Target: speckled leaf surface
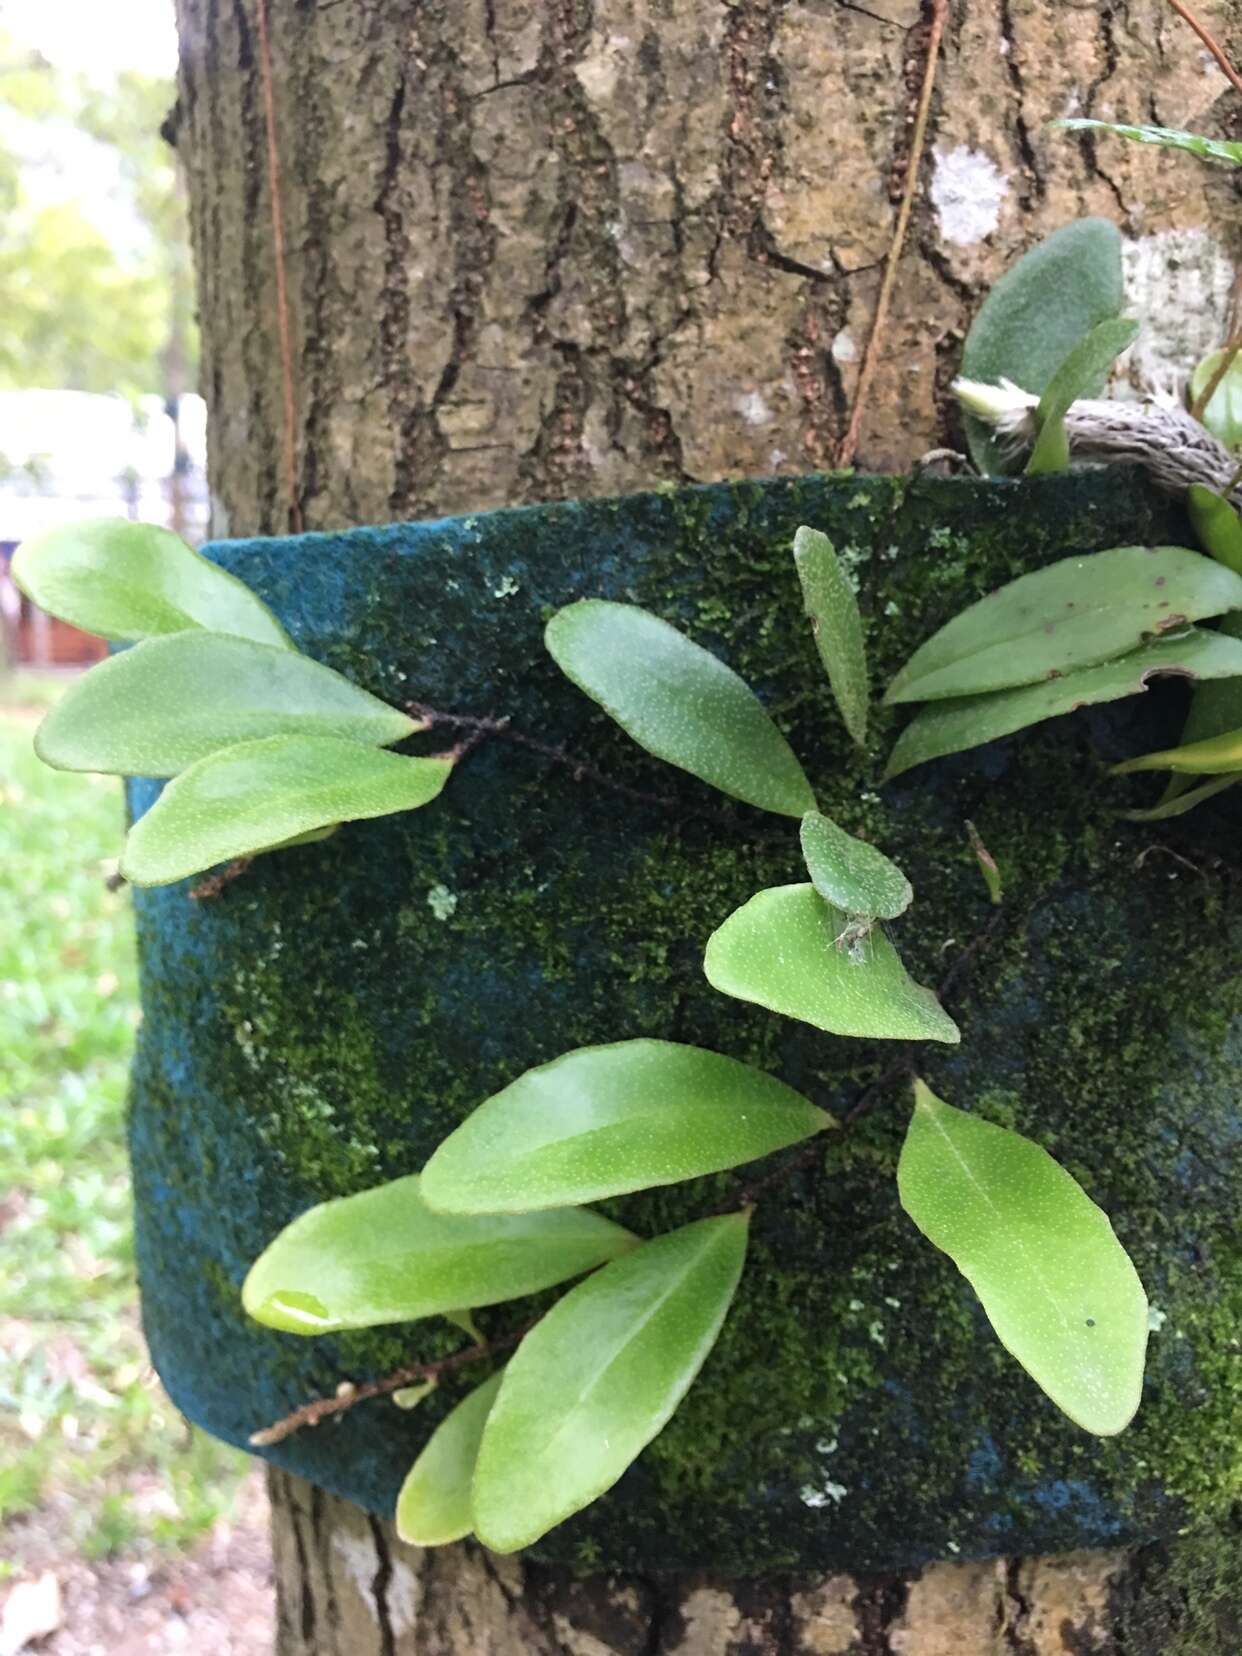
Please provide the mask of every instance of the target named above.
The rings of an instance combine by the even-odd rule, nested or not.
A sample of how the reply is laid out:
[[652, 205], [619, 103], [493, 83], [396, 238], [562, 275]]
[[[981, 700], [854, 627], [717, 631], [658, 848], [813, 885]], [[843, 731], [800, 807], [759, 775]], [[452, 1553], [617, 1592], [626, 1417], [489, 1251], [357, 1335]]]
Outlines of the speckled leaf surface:
[[1217, 492], [1201, 484], [1195, 483], [1187, 488], [1187, 513], [1203, 548], [1214, 558], [1235, 573], [1242, 575], [1242, 522], [1236, 509]]
[[199, 761], [172, 781], [128, 834], [120, 865], [124, 877], [139, 886], [167, 884], [231, 859], [277, 848], [323, 827], [419, 808], [437, 798], [453, 768], [450, 760], [404, 757], [333, 737], [275, 736], [226, 748]]
[[436, 1213], [422, 1200], [418, 1176], [412, 1174], [358, 1194], [321, 1203], [302, 1214], [277, 1235], [251, 1267], [243, 1286], [242, 1301], [249, 1315], [271, 1327], [306, 1335], [412, 1320], [455, 1311], [464, 1305], [485, 1306], [535, 1293], [618, 1257], [637, 1244], [629, 1232], [598, 1214], [579, 1209], [549, 1211], [538, 1215], [465, 1217]]
[[846, 913], [891, 920], [904, 912], [913, 899], [913, 889], [903, 872], [877, 847], [848, 833], [831, 819], [816, 811], [807, 813], [800, 826], [800, 841], [804, 859], [816, 891], [825, 901]]
[[718, 990], [837, 1034], [864, 1038], [930, 1040], [955, 1043], [961, 1039], [957, 1027], [930, 990], [912, 981], [891, 943], [877, 924], [861, 946], [862, 958], [856, 960], [838, 940], [849, 924], [849, 916], [823, 900], [810, 883], [763, 889], [728, 917], [708, 941], [704, 965], [708, 981]]
[[405, 1478], [398, 1496], [395, 1517], [397, 1532], [402, 1541], [419, 1546], [438, 1546], [462, 1539], [472, 1532], [471, 1496], [473, 1476], [483, 1430], [504, 1375], [501, 1370], [470, 1392], [441, 1422]]
[[913, 1117], [899, 1158], [898, 1181], [901, 1203], [920, 1230], [952, 1259], [974, 1288], [999, 1339], [1058, 1407], [1087, 1432], [1113, 1436], [1130, 1422], [1140, 1401], [1148, 1332], [1148, 1304], [1142, 1285], [1107, 1216], [1045, 1150], [1029, 1139], [946, 1104], [919, 1081]]
[[[1059, 229], [1032, 248], [993, 285], [974, 320], [964, 344], [960, 371], [965, 377], [992, 384], [1004, 377], [1040, 397], [1072, 347], [1094, 326], [1119, 314], [1123, 300], [1121, 237], [1115, 225], [1101, 218], [1084, 218]], [[966, 418], [967, 444], [980, 471], [996, 474], [1007, 470], [1001, 446], [990, 428], [969, 414]], [[1088, 389], [1093, 396], [1102, 388], [1102, 380]]]
[[782, 1082], [749, 1065], [704, 1049], [667, 1041], [638, 1039], [572, 1051], [527, 1073], [481, 1105], [433, 1154], [423, 1171], [423, 1193], [431, 1206], [456, 1213], [512, 1212], [591, 1201], [634, 1190], [676, 1182], [746, 1163], [832, 1126], [832, 1118]]
[[546, 647], [567, 677], [596, 702], [646, 751], [693, 774], [731, 796], [775, 813], [798, 816], [814, 805], [814, 796], [799, 762], [750, 687], [720, 659], [653, 614], [634, 605], [587, 598], [560, 610], [546, 626]]
[[885, 699], [891, 703], [950, 698], [1029, 684], [1115, 658], [1137, 647], [1144, 639], [1242, 606], [1242, 578], [1197, 552], [1184, 548], [1131, 546], [1064, 560], [1015, 580], [966, 609], [920, 647], [894, 679]]
[[216, 750], [260, 737], [294, 733], [338, 737], [382, 746], [401, 740], [420, 728], [412, 719], [306, 655], [236, 637], [203, 631], [187, 631], [173, 636], [150, 639], [98, 664], [69, 688], [40, 725], [34, 744], [41, 758], [56, 768], [153, 777], [171, 777]]
[[1054, 126], [1073, 131], [1093, 131], [1116, 136], [1141, 144], [1191, 153], [1202, 159], [1242, 166], [1242, 144], [1149, 124], [1129, 124], [1077, 117], [1054, 122]]
[[897, 741], [886, 769], [886, 780], [927, 761], [977, 746], [1070, 711], [1145, 692], [1153, 675], [1172, 674], [1198, 679], [1242, 683], [1242, 642], [1221, 633], [1189, 628], [1184, 636], [1144, 645], [1117, 660], [1074, 671], [1052, 680], [988, 694], [933, 702], [920, 709]]
[[[1209, 400], [1201, 415], [1204, 426], [1226, 447], [1236, 450], [1242, 443], [1242, 357], [1235, 355]], [[1216, 374], [1226, 354], [1226, 349], [1211, 353], [1196, 365], [1190, 380], [1190, 399], [1195, 405]]]
[[196, 627], [236, 635], [271, 645], [292, 648], [284, 630], [264, 603], [242, 582], [195, 551], [169, 530], [114, 517], [66, 525], [24, 542], [13, 555], [12, 574], [18, 586], [46, 612], [108, 640], [129, 641]]
[[869, 704], [869, 685], [863, 625], [855, 591], [827, 535], [803, 525], [794, 538], [794, 559], [806, 611], [813, 630], [816, 647], [847, 730], [858, 745], [865, 746]]
[[498, 1397], [485, 1426], [477, 1460], [473, 1497], [474, 1529], [485, 1546], [504, 1554], [526, 1546], [609, 1489], [669, 1420], [715, 1343], [740, 1277], [746, 1250], [747, 1216], [741, 1213], [699, 1221], [650, 1241], [571, 1290], [525, 1338], [506, 1369]]
[[1132, 319], [1113, 317], [1099, 323], [1074, 345], [1060, 364], [1040, 398], [1037, 414], [1040, 430], [1026, 467], [1027, 474], [1032, 476], [1066, 469], [1069, 462], [1069, 446], [1064, 424], [1065, 416], [1075, 400], [1088, 396], [1104, 380], [1117, 357], [1132, 343], [1138, 332], [1138, 323]]

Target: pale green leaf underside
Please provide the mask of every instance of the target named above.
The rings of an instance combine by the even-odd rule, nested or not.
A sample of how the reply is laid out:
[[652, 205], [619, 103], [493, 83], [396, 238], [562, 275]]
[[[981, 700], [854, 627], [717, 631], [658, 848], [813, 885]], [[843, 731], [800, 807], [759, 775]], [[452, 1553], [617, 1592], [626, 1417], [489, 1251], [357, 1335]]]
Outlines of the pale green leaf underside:
[[1151, 637], [1242, 606], [1242, 578], [1196, 551], [1175, 547], [1125, 547], [1061, 561], [1021, 577], [967, 608], [918, 649], [894, 680], [885, 699], [891, 703], [950, 698], [1030, 684], [1123, 655]]
[[794, 535], [794, 560], [802, 590], [805, 611], [811, 623], [816, 647], [844, 722], [851, 737], [860, 746], [865, 746], [869, 705], [869, 687], [863, 624], [855, 592], [827, 535], [803, 525]]
[[336, 738], [317, 736], [275, 736], [227, 748], [203, 758], [167, 785], [153, 806], [130, 829], [120, 863], [121, 872], [135, 885], [164, 885], [229, 860], [273, 849], [307, 837], [317, 828], [419, 808], [437, 798], [453, 768], [450, 760], [404, 757]]
[[1198, 679], [1229, 679], [1242, 673], [1242, 642], [1218, 633], [1188, 628], [1186, 636], [1156, 641], [1115, 660], [1067, 673], [1062, 677], [1012, 689], [930, 703], [919, 710], [895, 745], [886, 770], [886, 780], [928, 760], [963, 751], [1083, 707], [1121, 699], [1145, 691], [1153, 674], [1176, 674]]
[[17, 585], [45, 611], [84, 630], [110, 640], [128, 641], [195, 628], [236, 635], [270, 645], [293, 648], [282, 626], [248, 587], [195, 551], [168, 529], [111, 518], [69, 524], [23, 542], [14, 556], [12, 570]]
[[912, 886], [900, 869], [876, 847], [847, 833], [831, 819], [816, 811], [806, 814], [799, 830], [802, 852], [815, 889], [826, 902], [849, 914], [884, 919], [896, 918], [913, 900]]
[[398, 1495], [395, 1518], [399, 1538], [416, 1546], [440, 1546], [466, 1537], [472, 1530], [471, 1501], [472, 1480], [483, 1430], [504, 1376], [501, 1370], [471, 1392], [441, 1422], [408, 1473]]
[[1133, 341], [1138, 331], [1138, 323], [1131, 319], [1113, 317], [1104, 320], [1091, 329], [1068, 352], [1041, 396], [1037, 412], [1039, 434], [1026, 467], [1029, 476], [1065, 470], [1069, 460], [1069, 446], [1063, 419], [1078, 398], [1089, 396], [1107, 375], [1116, 359]]
[[226, 635], [197, 630], [145, 641], [95, 666], [66, 692], [40, 725], [34, 745], [41, 758], [55, 768], [159, 778], [173, 776], [216, 750], [265, 736], [300, 734], [338, 737], [382, 747], [398, 741], [422, 727], [330, 669], [297, 652]]
[[1217, 736], [1184, 744], [1176, 748], [1158, 751], [1126, 761], [1114, 767], [1112, 773], [1118, 775], [1165, 769], [1192, 775], [1220, 774], [1242, 769], [1242, 727]]
[[799, 816], [814, 805], [814, 795], [796, 757], [749, 686], [731, 668], [663, 620], [638, 606], [601, 600], [582, 600], [559, 611], [546, 626], [546, 647], [566, 676], [606, 711], [640, 745], [655, 756], [690, 773], [731, 796], [779, 814]]
[[508, 1366], [483, 1433], [474, 1479], [473, 1528], [484, 1545], [503, 1554], [528, 1545], [609, 1489], [670, 1418], [714, 1345], [736, 1287], [745, 1258], [747, 1224], [745, 1214], [703, 1220], [655, 1239], [609, 1265], [565, 1295], [525, 1338]]
[[1242, 575], [1242, 520], [1233, 506], [1215, 491], [1195, 482], [1187, 488], [1187, 511], [1196, 533], [1205, 551], [1236, 574]]
[[[1227, 678], [1196, 684], [1180, 738], [1181, 744], [1194, 744], [1242, 728], [1242, 678]], [[1223, 783], [1196, 786], [1193, 773], [1170, 772], [1165, 792], [1155, 809], [1165, 807], [1148, 819], [1160, 820], [1167, 816], [1179, 815], [1223, 789]], [[1242, 641], [1242, 613], [1232, 613], [1222, 617], [1218, 624], [1219, 634]], [[1171, 809], [1172, 801], [1191, 790], [1197, 797], [1177, 810]], [[1128, 813], [1135, 820], [1144, 820], [1148, 813]]]
[[932, 1040], [956, 1044], [961, 1033], [930, 990], [910, 979], [894, 948], [877, 924], [860, 948], [864, 958], [856, 960], [837, 941], [849, 923], [847, 914], [825, 902], [810, 883], [763, 889], [727, 918], [708, 941], [704, 965], [708, 981], [718, 990], [836, 1034], [863, 1038]]
[[353, 1196], [326, 1201], [310, 1209], [282, 1230], [251, 1268], [242, 1291], [244, 1309], [259, 1322], [289, 1332], [308, 1335], [413, 1320], [454, 1311], [464, 1305], [484, 1306], [532, 1294], [586, 1272], [636, 1246], [633, 1235], [597, 1214], [579, 1208], [518, 1216], [459, 1217], [435, 1213], [421, 1199], [418, 1176], [410, 1175]]
[[1220, 793], [1242, 781], [1242, 772], [1215, 776], [1184, 791], [1168, 791], [1155, 806], [1120, 813], [1127, 821], [1146, 822], [1167, 820], [1186, 814]]
[[898, 1180], [901, 1203], [919, 1229], [952, 1259], [973, 1286], [999, 1339], [1058, 1407], [1085, 1430], [1112, 1436], [1128, 1425], [1140, 1402], [1148, 1328], [1148, 1304], [1141, 1282], [1104, 1213], [1066, 1172], [1035, 1142], [947, 1105], [917, 1082], [915, 1110], [899, 1161]]
[[[1242, 445], [1242, 355], [1235, 355], [1232, 362], [1214, 391], [1202, 414], [1203, 425], [1226, 447], [1235, 449]], [[1194, 369], [1190, 383], [1190, 400], [1196, 403], [1216, 372], [1226, 353], [1222, 348], [1205, 357]]]
[[[1121, 237], [1117, 227], [1103, 218], [1086, 218], [1060, 228], [1030, 250], [992, 286], [971, 327], [962, 350], [961, 375], [991, 385], [1005, 378], [1040, 397], [1071, 349], [1095, 325], [1119, 313], [1123, 300]], [[981, 472], [995, 474], [1007, 470], [1003, 448], [990, 427], [972, 415], [966, 415], [966, 432], [970, 452]], [[1102, 387], [1102, 381], [1086, 392], [1095, 396]]]
[[832, 1125], [832, 1118], [779, 1080], [734, 1059], [697, 1047], [656, 1040], [640, 1039], [574, 1050], [525, 1074], [485, 1102], [437, 1149], [423, 1170], [423, 1192], [428, 1203], [447, 1212], [516, 1212], [599, 1199], [731, 1168], [797, 1142]]
[[1092, 130], [1121, 137], [1142, 144], [1189, 152], [1203, 159], [1242, 165], [1242, 144], [1214, 139], [1180, 130], [1151, 125], [1124, 124], [1086, 118], [1070, 118], [1053, 123], [1056, 127], [1077, 131]]

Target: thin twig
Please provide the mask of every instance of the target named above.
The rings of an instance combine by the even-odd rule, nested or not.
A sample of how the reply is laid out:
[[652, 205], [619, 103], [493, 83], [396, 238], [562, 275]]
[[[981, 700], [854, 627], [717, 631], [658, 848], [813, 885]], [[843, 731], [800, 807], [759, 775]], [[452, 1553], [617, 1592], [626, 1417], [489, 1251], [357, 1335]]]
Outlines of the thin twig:
[[878, 362], [900, 258], [903, 250], [923, 156], [928, 122], [941, 42], [950, 7], [950, 0], [933, 0], [933, 10], [928, 36], [924, 73], [914, 122], [902, 196], [857, 385], [849, 425], [837, 453], [837, 465], [843, 467], [851, 465], [857, 449], [868, 396]]
[[1242, 77], [1235, 68], [1223, 48], [1208, 29], [1183, 0], [1169, 0], [1170, 6], [1190, 27], [1204, 44], [1235, 89], [1242, 94]]
[[998, 904], [994, 908], [988, 923], [959, 954], [937, 988], [937, 997], [942, 1003], [951, 997], [962, 977], [994, 940], [1004, 921], [1005, 913], [1003, 906]]
[[446, 1375], [515, 1347], [534, 1324], [530, 1322], [510, 1333], [491, 1341], [483, 1341], [438, 1360], [404, 1367], [383, 1378], [356, 1385], [346, 1384], [330, 1397], [315, 1399], [300, 1406], [273, 1424], [250, 1435], [248, 1442], [255, 1447], [267, 1447], [282, 1441], [303, 1428], [317, 1425], [323, 1419], [343, 1413], [363, 1401], [390, 1394], [407, 1386], [428, 1380], [439, 1380]]
[[507, 717], [493, 717], [447, 713], [416, 702], [407, 704], [406, 710], [411, 716], [423, 721], [427, 729], [454, 728], [470, 732], [471, 736], [456, 752], [460, 758], [491, 736], [506, 740], [570, 770], [576, 781], [587, 780], [637, 802], [666, 809], [681, 809], [680, 802], [671, 797], [632, 788], [615, 780], [588, 762], [567, 752], [563, 747], [547, 743], [514, 728]]
[[1201, 391], [1192, 404], [1190, 411], [1194, 418], [1202, 422], [1206, 411], [1219, 387], [1242, 351], [1242, 328], [1226, 342], [1220, 361]]
[[207, 876], [190, 888], [189, 894], [190, 898], [198, 901], [213, 899], [249, 869], [255, 859], [253, 855], [235, 858], [215, 873]]
[[283, 406], [283, 454], [290, 526], [295, 533], [302, 533], [303, 523], [297, 488], [295, 435], [296, 407], [289, 315], [279, 149], [277, 139], [270, 44], [266, 0], [256, 0], [259, 46], [260, 75], [264, 105], [278, 333], [281, 364]]

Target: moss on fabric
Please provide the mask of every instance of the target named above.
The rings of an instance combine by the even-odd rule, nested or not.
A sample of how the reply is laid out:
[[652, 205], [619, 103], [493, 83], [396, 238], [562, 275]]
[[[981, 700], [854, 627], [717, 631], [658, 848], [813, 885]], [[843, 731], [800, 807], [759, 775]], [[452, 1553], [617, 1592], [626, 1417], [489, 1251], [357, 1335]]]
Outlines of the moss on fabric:
[[[802, 614], [789, 543], [803, 520], [829, 532], [859, 583], [877, 692], [914, 647], [963, 605], [1026, 569], [1107, 545], [1180, 538], [1165, 509], [1130, 475], [1110, 473], [1007, 483], [824, 477], [718, 486], [212, 549], [261, 592], [308, 650], [388, 699], [495, 716], [584, 758], [618, 783], [675, 800], [642, 804], [499, 738], [472, 754], [437, 805], [404, 818], [351, 826], [321, 844], [265, 858], [215, 902], [192, 904], [181, 887], [138, 894], [146, 1017], [135, 1076], [132, 1132], [146, 1326], [163, 1379], [190, 1417], [235, 1443], [307, 1397], [458, 1346], [462, 1336], [443, 1322], [307, 1342], [246, 1323], [236, 1293], [247, 1265], [281, 1225], [312, 1202], [415, 1170], [454, 1123], [524, 1069], [580, 1044], [644, 1035], [701, 1043], [770, 1068], [840, 1116], [893, 1059], [883, 1044], [842, 1041], [713, 993], [700, 972], [705, 937], [754, 889], [802, 878], [795, 823], [732, 803], [646, 757], [560, 676], [541, 648], [541, 624], [557, 606], [586, 594], [636, 601], [679, 623], [755, 683], [806, 764], [825, 811], [891, 853], [912, 876], [917, 900], [890, 932], [915, 977], [934, 985], [993, 913], [963, 827], [971, 819], [1002, 867], [1007, 898], [1001, 931], [952, 1000], [963, 1046], [928, 1050], [924, 1073], [942, 1097], [1039, 1138], [1111, 1213], [1157, 1308], [1146, 1399], [1134, 1427], [1117, 1440], [1092, 1440], [1060, 1417], [994, 1341], [967, 1285], [898, 1210], [893, 1176], [907, 1105], [896, 1092], [758, 1208], [744, 1284], [720, 1342], [675, 1419], [609, 1496], [544, 1539], [537, 1553], [592, 1569], [712, 1569], [742, 1573], [903, 1568], [932, 1558], [1118, 1545], [1213, 1519], [1237, 1491], [1242, 1250], [1237, 1233], [1242, 1082], [1242, 987], [1231, 965], [1240, 936], [1227, 803], [1179, 821], [1175, 838], [1116, 818], [1142, 787], [1107, 778], [1106, 763], [1175, 734], [1185, 689], [1162, 689], [877, 783], [902, 713], [878, 711], [866, 755], [846, 740]], [[390, 1511], [405, 1466], [461, 1389], [450, 1386], [408, 1417], [380, 1402], [268, 1451], [277, 1462], [376, 1511]], [[649, 1234], [719, 1207], [739, 1181], [723, 1175], [605, 1205]], [[494, 1333], [528, 1313], [525, 1306], [480, 1315]]]

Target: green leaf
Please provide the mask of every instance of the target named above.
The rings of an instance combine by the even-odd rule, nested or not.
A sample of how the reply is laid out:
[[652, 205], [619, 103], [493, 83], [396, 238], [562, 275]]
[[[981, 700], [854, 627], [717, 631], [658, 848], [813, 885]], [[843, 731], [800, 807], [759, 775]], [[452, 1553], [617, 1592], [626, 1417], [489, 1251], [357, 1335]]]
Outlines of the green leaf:
[[1187, 813], [1216, 795], [1242, 781], [1242, 772], [1218, 775], [1196, 787], [1190, 787], [1186, 791], [1169, 792], [1153, 807], [1119, 813], [1126, 820], [1140, 822], [1152, 822], [1170, 819]]
[[[1230, 677], [1218, 680], [1201, 682], [1194, 688], [1179, 744], [1189, 745], [1242, 728], [1242, 677]], [[1159, 806], [1166, 806], [1193, 786], [1192, 775], [1172, 772]], [[1232, 639], [1242, 639], [1242, 613], [1232, 613], [1221, 617], [1218, 626], [1220, 634]], [[1162, 810], [1159, 817], [1145, 813], [1125, 813], [1131, 820], [1160, 820], [1167, 816], [1181, 815], [1184, 811]], [[1194, 803], [1222, 790], [1211, 786], [1209, 790], [1195, 790], [1201, 795]]]
[[934, 1040], [955, 1044], [961, 1039], [958, 1029], [931, 991], [910, 979], [894, 948], [877, 925], [854, 949], [845, 947], [851, 917], [823, 900], [810, 883], [763, 889], [730, 916], [709, 938], [704, 965], [709, 983], [722, 992], [838, 1034], [865, 1038]]
[[1067, 1172], [1033, 1141], [945, 1104], [921, 1082], [915, 1082], [915, 1110], [897, 1167], [899, 1192], [903, 1209], [934, 1245], [947, 1253], [975, 1290], [1000, 1341], [1059, 1408], [1081, 1427], [1100, 1436], [1117, 1434], [1131, 1421], [1140, 1401], [1148, 1327], [1148, 1303], [1141, 1283], [1106, 1216]]
[[795, 533], [794, 559], [802, 590], [805, 610], [810, 620], [817, 649], [848, 732], [858, 746], [865, 746], [868, 717], [869, 687], [863, 624], [854, 590], [828, 536], [804, 525]]
[[833, 1125], [832, 1118], [782, 1082], [746, 1064], [701, 1048], [658, 1040], [640, 1039], [574, 1050], [523, 1075], [484, 1103], [440, 1145], [422, 1172], [426, 1202], [442, 1211], [466, 1213], [515, 1212], [596, 1200], [735, 1167], [806, 1138]]
[[1116, 317], [1100, 322], [1074, 345], [1060, 364], [1042, 394], [1037, 411], [1039, 434], [1026, 467], [1029, 476], [1066, 470], [1069, 463], [1069, 445], [1064, 425], [1065, 416], [1074, 402], [1091, 394], [1106, 378], [1114, 362], [1133, 341], [1140, 328], [1136, 320]]
[[607, 1267], [566, 1294], [525, 1338], [508, 1366], [483, 1434], [473, 1483], [473, 1526], [483, 1545], [503, 1554], [525, 1547], [608, 1490], [672, 1416], [714, 1344], [735, 1291], [746, 1253], [747, 1214], [702, 1220], [655, 1239]]
[[1193, 483], [1187, 488], [1187, 508], [1189, 517], [1202, 546], [1207, 553], [1236, 574], [1242, 575], [1242, 520], [1232, 505], [1217, 492], [1201, 484]]
[[438, 1426], [404, 1480], [396, 1502], [396, 1529], [401, 1540], [416, 1546], [438, 1546], [464, 1538], [472, 1532], [471, 1488], [479, 1447], [485, 1425], [504, 1377], [501, 1370], [468, 1394]]
[[315, 827], [380, 816], [422, 807], [438, 796], [453, 767], [450, 760], [398, 756], [337, 738], [310, 736], [276, 736], [224, 749], [199, 761], [175, 779], [130, 830], [119, 868], [131, 883], [141, 886], [166, 884], [230, 860], [281, 847]]
[[195, 627], [235, 635], [270, 645], [293, 648], [280, 623], [246, 585], [191, 549], [173, 532], [154, 526], [111, 517], [57, 527], [20, 545], [11, 568], [16, 585], [46, 612], [84, 630], [112, 640], [136, 640]]
[[[1119, 314], [1123, 301], [1120, 233], [1112, 223], [1098, 218], [1084, 218], [1059, 229], [1028, 252], [992, 287], [971, 327], [964, 345], [960, 371], [964, 377], [993, 384], [1005, 377], [1036, 396], [1042, 396], [1073, 346], [1097, 324]], [[968, 445], [978, 469], [988, 475], [1007, 470], [1002, 448], [991, 428], [969, 413], [965, 420]], [[1104, 381], [1088, 386], [1083, 394], [1097, 395]]]
[[895, 918], [907, 909], [913, 898], [913, 889], [903, 872], [876, 847], [849, 834], [829, 818], [816, 811], [803, 817], [800, 832], [802, 854], [816, 891], [826, 902], [850, 914], [885, 919]]
[[1115, 660], [1019, 688], [934, 702], [920, 709], [896, 743], [884, 776], [887, 781], [920, 763], [971, 748], [1083, 707], [1113, 701], [1143, 692], [1154, 674], [1173, 674], [1199, 679], [1231, 680], [1242, 673], [1242, 643], [1220, 633], [1191, 628], [1183, 635], [1146, 644]]
[[[1235, 449], [1242, 445], [1242, 353], [1236, 353], [1201, 415], [1203, 425], [1227, 448]], [[1215, 375], [1228, 350], [1222, 348], [1205, 357], [1194, 369], [1190, 383], [1190, 399], [1195, 405]]]
[[1195, 551], [1177, 547], [1125, 547], [1060, 561], [1023, 576], [966, 609], [920, 647], [895, 678], [885, 699], [890, 703], [945, 699], [1034, 683], [1125, 655], [1146, 640], [1198, 620], [1242, 607], [1242, 578]]
[[546, 626], [546, 646], [561, 670], [648, 752], [694, 775], [731, 796], [779, 814], [798, 816], [814, 805], [814, 795], [796, 757], [751, 689], [728, 666], [664, 621], [638, 606], [600, 600], [582, 600], [560, 610]]
[[1192, 153], [1202, 159], [1242, 165], [1242, 144], [1213, 139], [1181, 130], [1152, 125], [1132, 125], [1085, 118], [1070, 118], [1051, 123], [1053, 127], [1076, 131], [1093, 130], [1117, 136], [1139, 143]]
[[1193, 775], [1220, 774], [1242, 770], [1242, 726], [1214, 737], [1184, 744], [1177, 747], [1136, 757], [1113, 767], [1110, 774], [1123, 775], [1146, 771], [1166, 769]]
[[384, 746], [402, 739], [423, 727], [328, 668], [297, 652], [207, 631], [190, 631], [141, 643], [96, 665], [67, 690], [41, 723], [34, 742], [39, 756], [54, 768], [153, 777], [170, 777], [214, 751], [259, 737], [292, 734], [331, 736]]
[[465, 1304], [489, 1305], [532, 1294], [588, 1271], [636, 1246], [635, 1236], [600, 1215], [581, 1209], [554, 1210], [536, 1215], [465, 1217], [436, 1214], [422, 1199], [418, 1175], [409, 1175], [353, 1196], [329, 1200], [311, 1208], [284, 1228], [252, 1266], [241, 1291], [244, 1308], [256, 1321], [285, 1332], [309, 1335], [420, 1319], [451, 1312]]

